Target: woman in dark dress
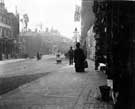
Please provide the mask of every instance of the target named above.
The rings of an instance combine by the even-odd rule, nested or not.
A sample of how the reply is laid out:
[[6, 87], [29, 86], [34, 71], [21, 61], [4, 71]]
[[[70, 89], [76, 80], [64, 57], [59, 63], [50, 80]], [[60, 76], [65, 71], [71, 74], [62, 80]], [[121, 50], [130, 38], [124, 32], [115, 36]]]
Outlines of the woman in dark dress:
[[70, 49], [68, 53], [69, 55], [69, 65], [73, 65], [74, 52], [71, 46]]
[[77, 43], [76, 46], [76, 48], [74, 52], [74, 57], [75, 67], [75, 71], [78, 72], [84, 72], [84, 62], [86, 58], [84, 54], [84, 52], [80, 47], [80, 43]]

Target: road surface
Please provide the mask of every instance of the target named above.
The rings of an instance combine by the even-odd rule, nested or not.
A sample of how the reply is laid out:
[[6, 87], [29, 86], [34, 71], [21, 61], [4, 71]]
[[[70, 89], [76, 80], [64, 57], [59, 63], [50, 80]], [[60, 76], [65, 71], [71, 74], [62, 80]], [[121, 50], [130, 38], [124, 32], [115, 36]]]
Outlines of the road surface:
[[2, 62], [1, 61], [0, 68], [0, 95], [8, 92], [22, 85], [35, 80], [39, 78], [48, 74], [56, 71], [66, 64], [67, 64], [64, 58], [62, 64], [56, 64], [55, 57], [56, 56], [45, 56], [42, 58], [43, 59], [38, 61], [35, 59], [31, 59], [21, 60], [17, 61], [19, 60], [14, 61], [16, 60], [11, 61], [13, 60]]

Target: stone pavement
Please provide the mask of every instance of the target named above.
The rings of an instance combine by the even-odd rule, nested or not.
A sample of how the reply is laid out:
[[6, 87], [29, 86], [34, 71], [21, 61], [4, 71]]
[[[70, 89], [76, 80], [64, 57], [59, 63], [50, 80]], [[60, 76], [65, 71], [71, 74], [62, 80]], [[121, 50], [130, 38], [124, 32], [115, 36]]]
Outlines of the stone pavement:
[[104, 102], [100, 100], [97, 99], [100, 97], [101, 97], [101, 95], [98, 87], [102, 85], [106, 85], [107, 84], [106, 79], [105, 73], [104, 75], [103, 72], [97, 71], [94, 70], [94, 65], [93, 61], [89, 61], [89, 69], [86, 70], [88, 71], [87, 78], [87, 84], [79, 98], [77, 103], [74, 109], [113, 109], [113, 105], [111, 101], [107, 103], [108, 102]]
[[100, 72], [95, 72], [94, 69], [94, 63], [91, 61], [89, 61], [89, 67], [90, 68], [86, 69], [86, 73], [76, 73], [73, 66], [65, 65], [67, 66], [62, 67], [59, 71], [53, 72], [34, 81], [30, 83], [23, 85], [16, 89], [8, 93], [1, 96], [0, 99], [0, 109], [112, 109], [111, 104], [107, 104], [107, 103], [96, 100], [96, 96], [97, 97], [99, 93], [98, 86], [106, 84], [106, 79], [104, 74]]

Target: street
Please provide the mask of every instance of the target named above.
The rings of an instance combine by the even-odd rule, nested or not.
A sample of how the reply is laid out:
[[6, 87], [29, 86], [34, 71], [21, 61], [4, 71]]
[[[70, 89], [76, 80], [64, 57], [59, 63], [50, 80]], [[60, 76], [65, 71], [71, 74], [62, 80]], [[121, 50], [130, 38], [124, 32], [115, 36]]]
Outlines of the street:
[[32, 59], [27, 59], [15, 62], [9, 63], [4, 62], [0, 64], [0, 77], [8, 77], [17, 75], [28, 74], [40, 73], [47, 72], [51, 70], [55, 70], [53, 69], [58, 68], [65, 63], [65, 62], [59, 65], [56, 64], [55, 56], [50, 56], [46, 55], [40, 60], [38, 62], [36, 58]]
[[21, 60], [16, 62], [12, 62], [12, 64], [9, 60], [9, 63], [5, 62], [1, 63], [0, 68], [0, 95], [7, 92], [12, 90], [24, 84], [34, 80], [48, 74], [48, 73], [52, 73], [50, 72], [57, 70], [66, 63], [63, 62], [62, 64], [58, 65], [56, 64], [55, 60], [55, 56], [44, 56], [42, 60], [38, 61], [35, 59], [31, 59]]
[[[95, 96], [97, 96], [97, 90], [98, 86], [106, 84], [105, 83], [105, 76], [101, 74], [98, 73], [100, 72], [94, 72], [94, 67], [92, 62], [89, 63], [89, 69], [87, 69], [85, 73], [75, 73], [73, 64], [72, 66], [68, 65], [68, 61], [67, 60], [63, 60], [62, 64], [56, 64], [55, 59], [54, 57], [48, 58], [44, 57], [42, 60], [38, 61], [33, 59], [33, 60], [20, 61], [20, 62], [5, 64], [3, 68], [5, 72], [9, 71], [6, 75], [2, 74], [0, 86], [1, 87], [2, 87], [0, 91], [1, 94], [0, 99], [0, 109], [88, 109], [88, 107], [94, 107], [90, 109], [113, 109], [108, 107], [107, 103], [102, 103], [96, 100], [95, 101]], [[8, 75], [11, 70], [11, 74], [9, 77]], [[96, 106], [98, 108], [93, 108]], [[86, 95], [89, 94], [89, 96]]]

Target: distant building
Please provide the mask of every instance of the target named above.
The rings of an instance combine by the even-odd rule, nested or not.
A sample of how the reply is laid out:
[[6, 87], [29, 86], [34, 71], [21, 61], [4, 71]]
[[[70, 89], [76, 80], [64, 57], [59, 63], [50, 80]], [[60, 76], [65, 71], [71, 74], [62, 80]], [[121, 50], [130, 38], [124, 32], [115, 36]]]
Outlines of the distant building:
[[9, 13], [5, 7], [4, 1], [2, 0], [0, 0], [0, 60], [7, 58], [5, 59], [7, 59], [11, 57], [17, 57], [14, 55], [16, 55], [18, 51], [17, 46], [18, 39], [19, 33], [19, 17], [18, 13], [17, 15], [12, 14], [14, 13]]

